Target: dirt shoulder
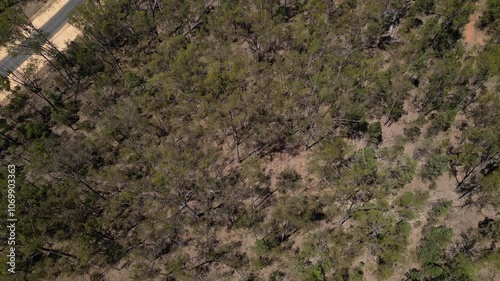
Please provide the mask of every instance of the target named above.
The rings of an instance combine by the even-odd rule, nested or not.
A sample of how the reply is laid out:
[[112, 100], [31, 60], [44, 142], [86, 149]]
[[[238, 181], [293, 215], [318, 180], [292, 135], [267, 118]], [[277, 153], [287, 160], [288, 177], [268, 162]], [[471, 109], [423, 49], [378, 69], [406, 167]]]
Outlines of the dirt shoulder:
[[[48, 0], [39, 10], [29, 17], [35, 27], [38, 28], [42, 27], [46, 23], [65, 5], [70, 1], [68, 0]], [[0, 60], [4, 58], [7, 54], [7, 48], [3, 47], [0, 50]]]
[[40, 9], [32, 16], [30, 18], [35, 27], [39, 28], [45, 24], [64, 6], [70, 1], [68, 0], [48, 0], [45, 5]]
[[[38, 28], [42, 26], [56, 14], [63, 6], [69, 2], [69, 0], [49, 0], [32, 18], [33, 24]], [[67, 46], [67, 42], [73, 41], [80, 34], [78, 29], [68, 23], [66, 23], [57, 33], [52, 35], [51, 42], [55, 44], [60, 50], [64, 50]], [[20, 66], [20, 68], [26, 67], [26, 65], [34, 60], [38, 61], [39, 69], [45, 64], [42, 58], [34, 55]], [[7, 102], [8, 92], [0, 92], [0, 104], [4, 104]], [[7, 55], [7, 48], [0, 48], [0, 60]], [[11, 81], [11, 87], [15, 87], [17, 85]]]

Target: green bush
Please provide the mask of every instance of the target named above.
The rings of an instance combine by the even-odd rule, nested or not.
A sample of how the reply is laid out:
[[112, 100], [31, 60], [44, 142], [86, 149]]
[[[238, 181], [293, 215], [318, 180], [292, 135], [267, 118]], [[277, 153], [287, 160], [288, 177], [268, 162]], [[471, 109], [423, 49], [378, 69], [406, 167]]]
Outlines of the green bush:
[[286, 168], [280, 175], [278, 179], [277, 186], [280, 190], [284, 192], [288, 189], [296, 189], [300, 187], [301, 175], [294, 170], [290, 168]]
[[405, 113], [404, 109], [404, 105], [402, 101], [400, 100], [395, 100], [390, 108], [390, 110], [388, 113], [388, 118], [393, 121], [398, 121]]
[[408, 191], [402, 195], [396, 200], [397, 204], [401, 207], [408, 207], [412, 206], [421, 207], [426, 201], [429, 197], [429, 192], [427, 191], [418, 191], [416, 194], [410, 191]]
[[81, 102], [77, 100], [73, 100], [73, 101], [68, 102], [62, 107], [60, 107], [52, 109], [51, 115], [51, 119], [55, 121], [56, 123], [68, 126], [72, 126], [74, 124], [79, 121], [79, 117], [78, 112], [79, 114], [80, 106]]
[[445, 111], [440, 111], [432, 120], [431, 125], [428, 130], [428, 134], [431, 135], [435, 135], [439, 132], [448, 130], [451, 126], [455, 118], [458, 111], [456, 110], [449, 110]]
[[257, 253], [259, 254], [263, 254], [269, 252], [270, 248], [264, 240], [260, 239], [259, 238], [256, 242], [255, 248]]
[[405, 208], [399, 211], [399, 215], [403, 218], [408, 220], [412, 220], [415, 219], [415, 212], [412, 210], [408, 208]]
[[314, 265], [311, 271], [312, 277], [313, 277], [312, 280], [315, 280], [320, 281], [325, 280], [324, 274], [324, 270], [321, 264], [318, 264]]
[[369, 139], [368, 141], [373, 144], [378, 144], [382, 142], [382, 127], [380, 122], [375, 122], [377, 123], [370, 124], [368, 127], [368, 135]]
[[243, 209], [234, 224], [235, 228], [250, 228], [254, 226], [263, 220], [263, 215], [259, 212], [257, 212], [253, 213], [244, 209]]
[[443, 200], [441, 199], [437, 202], [436, 202], [432, 208], [432, 210], [431, 215], [434, 217], [441, 217], [447, 215], [449, 210], [452, 206], [453, 201], [451, 200]]
[[480, 19], [478, 24], [480, 28], [484, 28], [494, 22], [500, 19], [500, 1], [498, 0], [488, 0], [486, 6], [487, 6]]
[[417, 255], [419, 259], [424, 265], [431, 264], [438, 264], [443, 256], [445, 247], [451, 240], [453, 236], [453, 232], [452, 229], [442, 226], [438, 227], [433, 227], [424, 234], [425, 235], [422, 243], [420, 247], [418, 248]]
[[421, 173], [421, 178], [429, 180], [433, 180], [442, 175], [445, 171], [448, 165], [449, 159], [447, 155], [445, 154], [434, 154], [429, 157], [429, 158], [425, 164], [422, 168]]
[[30, 122], [25, 125], [25, 127], [26, 135], [28, 139], [36, 139], [40, 138], [44, 136], [50, 132], [48, 126], [44, 124], [37, 122]]
[[286, 275], [286, 274], [281, 271], [277, 270], [275, 271], [274, 271], [270, 274], [269, 279], [271, 281], [280, 281], [285, 279]]
[[415, 125], [412, 126], [404, 128], [404, 134], [411, 142], [415, 142], [417, 140], [421, 133], [421, 130], [419, 126]]
[[352, 281], [362, 281], [363, 279], [363, 270], [359, 267], [355, 267], [357, 268], [352, 269], [350, 273], [349, 274], [349, 280]]
[[130, 90], [141, 85], [145, 83], [144, 79], [135, 74], [135, 73], [127, 71], [126, 73], [125, 71], [124, 78], [125, 86]]
[[432, 0], [416, 0], [414, 5], [417, 12], [423, 13], [426, 14], [430, 14], [433, 12], [434, 8], [434, 1]]

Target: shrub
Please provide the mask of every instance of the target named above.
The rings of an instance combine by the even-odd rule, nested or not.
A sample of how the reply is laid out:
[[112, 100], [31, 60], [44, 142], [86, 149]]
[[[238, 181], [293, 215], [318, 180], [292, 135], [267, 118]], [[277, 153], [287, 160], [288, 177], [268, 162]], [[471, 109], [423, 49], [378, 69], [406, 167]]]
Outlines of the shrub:
[[144, 79], [135, 74], [135, 73], [127, 71], [126, 73], [125, 71], [124, 78], [125, 86], [130, 90], [141, 85], [145, 83]]
[[286, 168], [280, 175], [278, 179], [277, 185], [280, 190], [285, 191], [288, 189], [295, 189], [299, 187], [300, 185], [301, 175], [299, 174], [294, 170], [290, 168]]
[[415, 218], [415, 212], [409, 208], [402, 209], [399, 213], [402, 218], [409, 220], [411, 220]]
[[269, 279], [271, 281], [277, 281], [284, 280], [286, 276], [282, 271], [277, 270], [275, 271], [274, 271], [270, 274]]
[[416, 162], [412, 159], [406, 155], [397, 159], [392, 166], [385, 169], [381, 169], [378, 173], [381, 184], [385, 187], [387, 191], [391, 192], [402, 187], [411, 182], [414, 176], [416, 167]]
[[256, 242], [255, 248], [257, 253], [259, 254], [263, 254], [268, 252], [270, 249], [270, 248], [264, 240], [260, 239], [259, 238]]
[[30, 122], [25, 125], [25, 127], [26, 135], [28, 139], [35, 139], [40, 138], [44, 136], [49, 132], [49, 127], [44, 124], [43, 124], [36, 122]]
[[382, 142], [382, 127], [380, 122], [375, 122], [377, 123], [370, 124], [368, 127], [368, 131], [367, 131], [369, 139], [368, 141], [373, 144], [378, 144]]
[[73, 100], [64, 104], [64, 107], [60, 108], [60, 107], [52, 110], [51, 115], [51, 119], [60, 124], [68, 126], [72, 126], [74, 124], [79, 121], [79, 116], [78, 114], [80, 107], [81, 102], [77, 100]]
[[311, 270], [311, 274], [313, 278], [312, 280], [316, 280], [320, 281], [321, 280], [325, 280], [324, 274], [324, 270], [321, 264], [317, 264], [313, 266]]
[[439, 217], [447, 215], [447, 214], [449, 210], [452, 206], [452, 200], [444, 200], [440, 199], [439, 201], [435, 203], [432, 209], [431, 214], [434, 217]]
[[484, 28], [499, 19], [500, 19], [500, 1], [496, 0], [490, 0], [488, 1], [487, 2], [487, 6], [480, 19], [478, 25], [480, 28]]
[[349, 273], [349, 280], [356, 281], [362, 281], [363, 279], [363, 270], [359, 267], [357, 267], [353, 269], [352, 272]]
[[366, 113], [366, 109], [363, 105], [357, 104], [359, 105], [354, 105], [350, 108], [348, 112], [347, 111], [346, 119], [352, 120], [354, 121], [349, 124], [350, 129], [348, 132], [349, 137], [356, 137], [360, 135], [360, 133], [364, 133], [366, 132], [368, 128], [368, 124], [365, 120]]
[[418, 12], [426, 14], [430, 14], [433, 12], [434, 8], [434, 1], [430, 0], [417, 0], [414, 5], [417, 12]]
[[448, 111], [439, 112], [432, 121], [431, 125], [428, 130], [428, 134], [430, 135], [434, 135], [438, 133], [440, 131], [445, 131], [449, 129], [455, 118], [457, 113], [457, 110], [446, 110]]
[[438, 227], [433, 227], [425, 233], [424, 240], [422, 244], [417, 251], [417, 255], [419, 259], [424, 265], [429, 264], [438, 264], [440, 261], [444, 253], [444, 248], [446, 244], [450, 242], [453, 235], [452, 229], [442, 226]]
[[422, 166], [421, 177], [424, 179], [430, 180], [434, 180], [435, 179], [443, 174], [448, 164], [449, 159], [447, 155], [443, 154], [434, 154], [429, 157], [429, 158], [423, 167]]
[[411, 142], [415, 142], [417, 140], [421, 133], [421, 128], [415, 125], [403, 129], [404, 133], [404, 134]]
[[425, 203], [429, 196], [429, 192], [427, 191], [418, 191], [416, 194], [410, 191], [409, 191], [401, 195], [397, 200], [397, 204], [401, 207], [407, 207], [414, 206], [419, 207], [423, 205]]

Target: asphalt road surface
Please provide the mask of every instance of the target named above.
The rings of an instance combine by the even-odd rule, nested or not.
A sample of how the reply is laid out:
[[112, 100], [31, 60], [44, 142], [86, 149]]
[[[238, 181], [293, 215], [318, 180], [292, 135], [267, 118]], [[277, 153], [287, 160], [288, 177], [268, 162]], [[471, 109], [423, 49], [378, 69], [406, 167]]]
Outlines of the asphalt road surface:
[[[72, 11], [78, 6], [86, 0], [69, 0], [69, 2], [60, 9], [47, 23], [43, 25], [40, 29], [48, 33], [50, 38], [60, 30], [66, 23]], [[23, 52], [26, 54], [19, 55], [15, 57], [8, 55], [4, 59], [0, 60], [0, 74], [4, 76], [10, 73], [16, 69], [32, 55], [28, 52]]]

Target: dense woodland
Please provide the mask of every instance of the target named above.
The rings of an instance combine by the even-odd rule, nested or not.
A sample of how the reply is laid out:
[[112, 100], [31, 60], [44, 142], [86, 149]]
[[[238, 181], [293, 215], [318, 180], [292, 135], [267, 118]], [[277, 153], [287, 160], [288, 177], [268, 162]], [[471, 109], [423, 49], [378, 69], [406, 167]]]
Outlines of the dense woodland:
[[[6, 202], [7, 164], [17, 164], [18, 236], [18, 270], [13, 280], [233, 280], [500, 280], [500, 221], [497, 215], [500, 201], [500, 111], [500, 1], [444, 0], [364, 0], [218, 0], [110, 0], [85, 2], [69, 20], [82, 34], [63, 51], [48, 43], [46, 34], [36, 30], [12, 3], [0, 9], [1, 43], [19, 42], [48, 61], [42, 69], [32, 64], [1, 80], [0, 87], [10, 94], [10, 102], [0, 108], [1, 206]], [[485, 34], [484, 42], [468, 48], [464, 42], [464, 28], [476, 11], [481, 15], [472, 27]], [[0, 262], [5, 265], [4, 243]]]

